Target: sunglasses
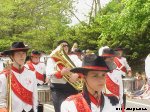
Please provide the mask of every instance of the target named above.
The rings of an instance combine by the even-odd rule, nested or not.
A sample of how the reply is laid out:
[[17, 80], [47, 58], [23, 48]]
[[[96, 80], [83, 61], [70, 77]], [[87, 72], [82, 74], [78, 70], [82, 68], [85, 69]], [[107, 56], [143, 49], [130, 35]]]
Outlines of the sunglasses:
[[63, 47], [68, 47], [68, 45], [63, 45]]

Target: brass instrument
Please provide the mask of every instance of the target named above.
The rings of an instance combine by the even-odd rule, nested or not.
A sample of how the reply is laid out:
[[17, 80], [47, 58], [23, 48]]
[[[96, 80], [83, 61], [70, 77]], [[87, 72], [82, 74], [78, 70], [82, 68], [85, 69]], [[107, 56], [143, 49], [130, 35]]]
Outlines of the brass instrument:
[[9, 71], [10, 71], [8, 75], [7, 76], [7, 110], [8, 112], [12, 112], [12, 96], [11, 98], [12, 94], [11, 83], [11, 77], [12, 77], [11, 73], [11, 69], [12, 61], [11, 63], [9, 59], [6, 63], [5, 69]]
[[[65, 66], [63, 67], [70, 68], [75, 68], [76, 66], [75, 65], [68, 56], [65, 52], [62, 45], [58, 46], [50, 55], [50, 57], [54, 58], [53, 57], [58, 59], [61, 60], [57, 62], [56, 65], [61, 64]], [[64, 79], [77, 90], [79, 91], [82, 90], [83, 86], [83, 80], [80, 78], [78, 78], [76, 82], [73, 83], [69, 81], [70, 75], [72, 74], [67, 74], [63, 76]]]

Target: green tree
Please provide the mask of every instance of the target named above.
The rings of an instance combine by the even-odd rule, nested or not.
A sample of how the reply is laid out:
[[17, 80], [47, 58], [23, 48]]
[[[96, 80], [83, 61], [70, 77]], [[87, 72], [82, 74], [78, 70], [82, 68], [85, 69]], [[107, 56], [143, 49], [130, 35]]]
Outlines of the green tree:
[[[63, 33], [66, 28], [68, 28], [68, 24], [70, 23], [70, 12], [73, 8], [72, 6], [73, 0], [1, 0], [0, 3], [0, 15], [1, 13], [0, 20], [0, 33], [1, 41], [0, 39], [1, 49], [2, 50], [9, 46], [12, 41], [23, 41], [30, 45], [32, 48], [36, 49], [49, 51], [53, 48], [53, 44]], [[4, 42], [5, 40], [7, 44], [2, 44]]]

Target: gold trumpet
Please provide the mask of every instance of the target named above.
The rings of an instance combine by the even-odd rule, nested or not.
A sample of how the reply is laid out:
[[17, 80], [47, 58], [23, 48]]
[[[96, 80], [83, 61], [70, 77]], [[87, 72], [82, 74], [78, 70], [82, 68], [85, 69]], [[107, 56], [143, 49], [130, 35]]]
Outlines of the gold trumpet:
[[[68, 68], [75, 68], [76, 66], [75, 65], [68, 56], [65, 52], [62, 45], [58, 46], [50, 55], [50, 57], [59, 59], [59, 60], [56, 64], [56, 65], [61, 64], [65, 67]], [[82, 78], [78, 78], [76, 82], [70, 82], [69, 79], [71, 74], [67, 74], [63, 76], [64, 79], [77, 90], [79, 91], [82, 90], [83, 86], [83, 82]], [[57, 69], [58, 71], [58, 68]]]

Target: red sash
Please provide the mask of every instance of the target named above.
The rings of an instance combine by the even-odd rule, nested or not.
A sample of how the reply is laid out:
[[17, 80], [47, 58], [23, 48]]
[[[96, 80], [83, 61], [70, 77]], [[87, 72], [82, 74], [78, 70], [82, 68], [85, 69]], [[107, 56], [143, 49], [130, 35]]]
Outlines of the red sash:
[[22, 86], [13, 73], [12, 74], [12, 86], [11, 86], [14, 93], [24, 102], [30, 105], [33, 105], [33, 99], [32, 101], [33, 97], [33, 93]]
[[[33, 105], [33, 99], [32, 101], [33, 97], [33, 93], [22, 86], [15, 76], [13, 72], [10, 74], [12, 75], [11, 80], [12, 85], [11, 86], [12, 91], [16, 94], [17, 98], [18, 97], [24, 102], [30, 105]], [[6, 71], [8, 70], [2, 72], [6, 75], [6, 78], [10, 73], [10, 71]]]
[[[57, 65], [61, 71], [64, 67], [64, 65], [60, 63], [58, 64]], [[57, 63], [59, 61], [61, 61], [57, 58], [53, 57], [51, 58]]]
[[91, 112], [91, 111], [86, 101], [82, 95], [83, 94], [78, 94], [76, 95], [70, 96], [70, 97], [66, 99], [68, 100], [73, 100], [75, 104], [77, 111], [78, 112]]
[[44, 81], [44, 75], [43, 75], [36, 71], [35, 74], [36, 74], [36, 78], [39, 80]]
[[[39, 80], [44, 81], [44, 75], [42, 74], [37, 71], [34, 73], [36, 74], [36, 78]], [[30, 62], [28, 62], [27, 65], [28, 65], [30, 70], [35, 71], [35, 69], [32, 63]]]
[[[117, 96], [119, 96], [119, 85], [113, 82], [109, 76], [107, 75], [105, 76], [106, 82], [106, 86], [108, 90], [112, 93]], [[107, 94], [107, 93], [106, 92], [106, 94]]]
[[116, 56], [114, 59], [114, 61], [119, 69], [124, 72], [126, 73], [127, 71], [124, 65], [122, 65], [122, 64], [118, 59]]

